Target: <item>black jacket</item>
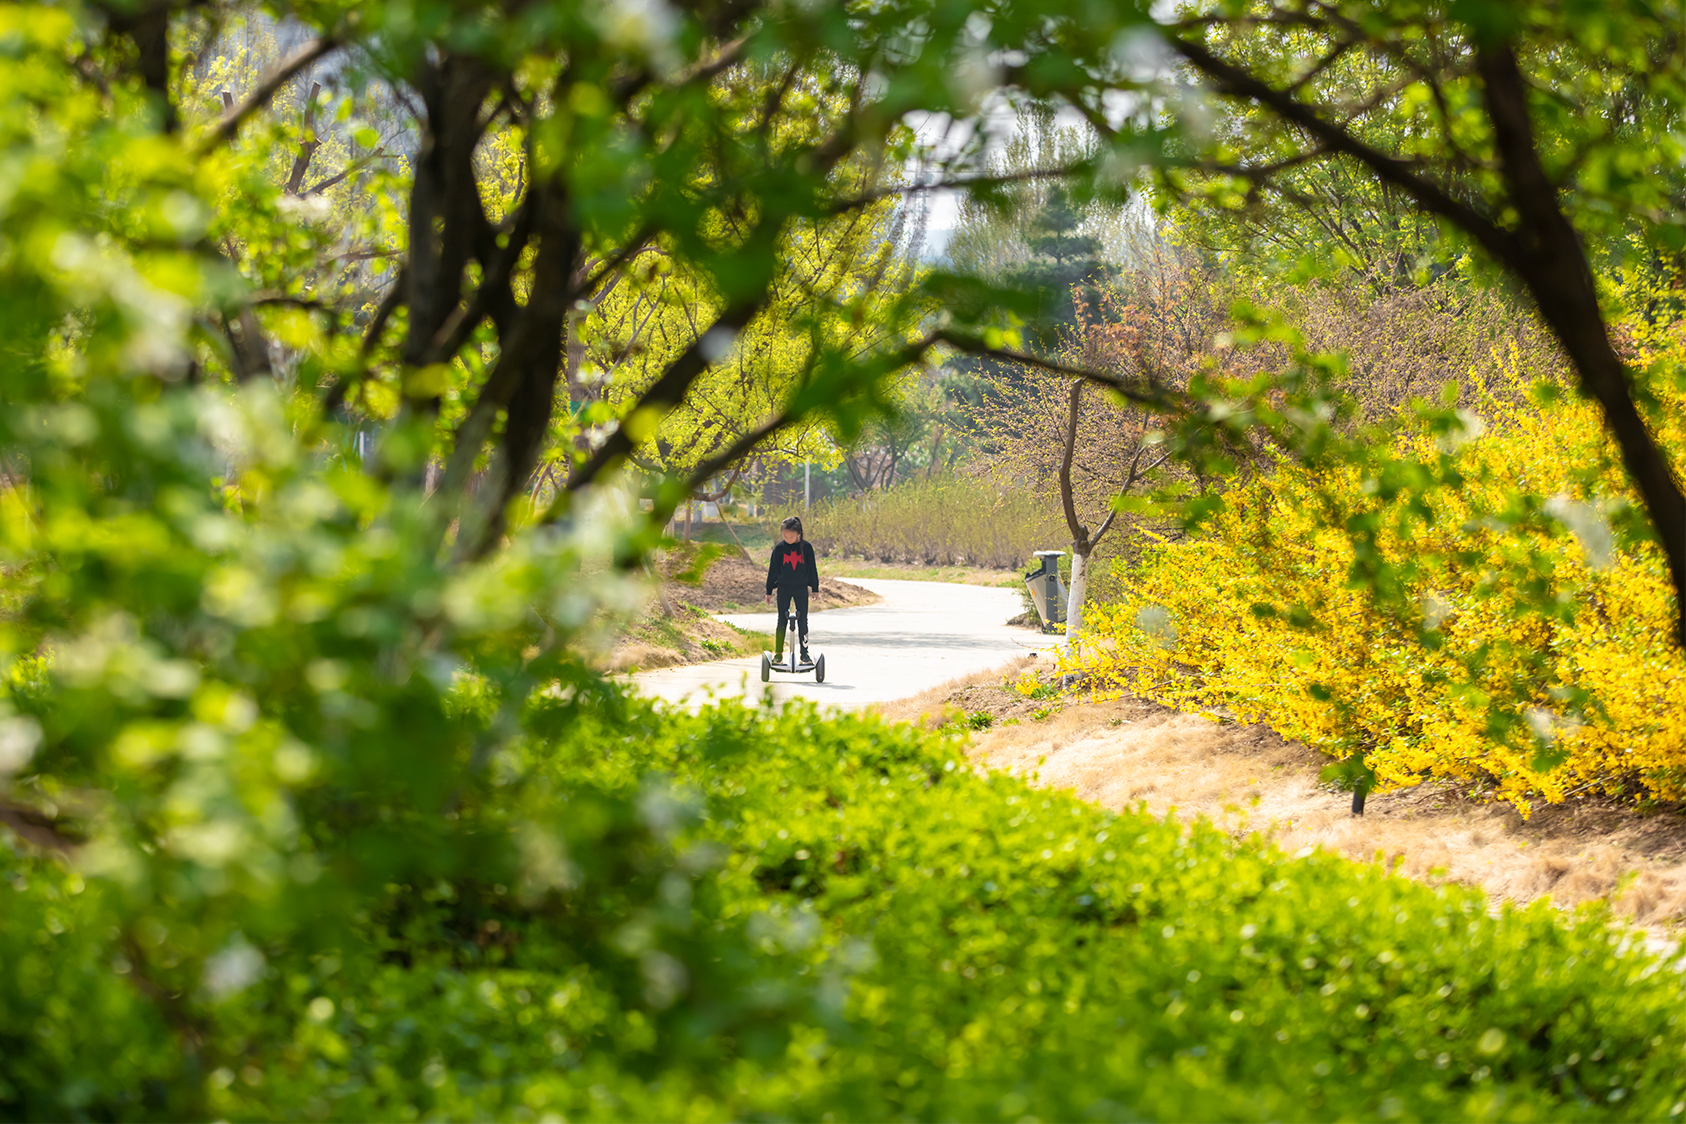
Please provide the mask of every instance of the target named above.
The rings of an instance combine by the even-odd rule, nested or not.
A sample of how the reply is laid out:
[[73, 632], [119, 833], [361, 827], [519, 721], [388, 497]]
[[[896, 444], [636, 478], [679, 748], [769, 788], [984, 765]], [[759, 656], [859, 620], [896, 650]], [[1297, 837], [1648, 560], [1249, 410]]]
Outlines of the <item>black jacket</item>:
[[806, 586], [818, 593], [819, 585], [815, 555], [811, 544], [804, 540], [789, 545], [781, 539], [774, 542], [769, 562], [766, 591], [770, 595], [776, 588], [794, 592]]

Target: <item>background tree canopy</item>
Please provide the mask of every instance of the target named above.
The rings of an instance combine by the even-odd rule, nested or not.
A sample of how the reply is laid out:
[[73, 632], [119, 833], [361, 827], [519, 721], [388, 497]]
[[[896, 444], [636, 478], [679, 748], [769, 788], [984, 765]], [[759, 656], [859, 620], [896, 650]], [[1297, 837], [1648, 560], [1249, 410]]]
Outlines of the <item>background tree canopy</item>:
[[[1387, 508], [1332, 522], [1366, 597], [1406, 614], [1409, 566], [1365, 545], [1431, 518], [1469, 423], [1451, 404], [1418, 410], [1429, 443], [1404, 453], [1355, 419], [1342, 364], [1261, 311], [1230, 342], [1270, 361], [1187, 373], [1061, 355], [1041, 326], [1048, 289], [1092, 280], [1095, 245], [1078, 209], [1122, 211], [1144, 169], [1168, 199], [1201, 197], [1212, 228], [1234, 223], [1389, 285], [1455, 268], [1526, 291], [1600, 412], [1640, 503], [1610, 510], [1620, 541], [1659, 552], [1686, 589], [1686, 505], [1663, 443], [1680, 369], [1626, 364], [1608, 328], [1621, 300], [1674, 309], [1681, 257], [1681, 12], [1644, 5], [1302, 4], [882, 3], [200, 4], [0, 5], [0, 589], [0, 822], [0, 1106], [17, 1116], [755, 1115], [1344, 1115], [1487, 1116], [1517, 1110], [1677, 1116], [1679, 981], [1614, 950], [1601, 921], [1488, 915], [1476, 899], [1223, 837], [1104, 815], [955, 767], [953, 744], [878, 723], [730, 708], [680, 716], [632, 700], [585, 664], [580, 639], [642, 595], [633, 575], [679, 501], [744, 459], [897, 425], [897, 394], [947, 355], [977, 356], [1095, 387], [1193, 473], [1219, 476], [1269, 460], [1355, 472]], [[1029, 178], [1045, 185], [1020, 264], [990, 274], [919, 266], [905, 200], [952, 187], [985, 203]], [[1080, 119], [1098, 139], [1022, 176], [961, 125], [1000, 108]], [[1503, 493], [1504, 530], [1560, 537], [1579, 522], [1520, 485]], [[1587, 1000], [1612, 978], [1635, 988], [1620, 1010]], [[1498, 731], [1529, 701], [1490, 691]], [[1216, 494], [1177, 509], [1192, 527], [1223, 505]], [[1456, 991], [1457, 1019], [1421, 1014]]]

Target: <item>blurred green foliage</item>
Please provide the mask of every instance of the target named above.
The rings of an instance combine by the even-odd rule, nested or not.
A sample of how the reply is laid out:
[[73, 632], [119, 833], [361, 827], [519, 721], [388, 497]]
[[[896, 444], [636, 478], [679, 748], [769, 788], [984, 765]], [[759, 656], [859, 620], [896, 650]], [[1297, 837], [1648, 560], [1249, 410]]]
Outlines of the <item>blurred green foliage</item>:
[[[0, 5], [0, 821], [0, 1113], [29, 1118], [893, 1116], [1669, 1116], [1680, 1105], [1679, 982], [1598, 920], [1489, 913], [1476, 895], [1416, 886], [1316, 855], [1290, 859], [1209, 831], [1110, 815], [960, 767], [957, 746], [867, 722], [720, 707], [691, 716], [628, 701], [581, 662], [580, 635], [643, 594], [633, 574], [680, 496], [764, 439], [821, 420], [845, 440], [888, 410], [896, 382], [936, 344], [1007, 355], [1032, 297], [937, 271], [879, 293], [856, 263], [790, 270], [794, 255], [857, 242], [811, 232], [897, 195], [916, 110], [966, 116], [1000, 83], [998, 47], [1024, 97], [1075, 100], [1149, 17], [1131, 4], [1045, 10], [946, 3], [796, 6], [555, 4], [505, 11], [428, 3], [286, 5], [265, 10], [341, 88], [284, 123], [269, 105], [296, 75], [282, 67], [223, 110], [207, 82], [241, 66], [197, 67], [236, 8], [148, 2], [98, 8]], [[1191, 461], [1220, 470], [1261, 430], [1310, 462], [1364, 450], [1337, 431], [1336, 361], [1301, 355], [1286, 376], [1192, 382], [1167, 441]], [[587, 303], [647, 245], [665, 255], [703, 315], [626, 394], [581, 404], [567, 349]], [[736, 370], [789, 381], [724, 451], [639, 495], [616, 475], [742, 340], [780, 351]], [[318, 197], [292, 170], [318, 150], [371, 161], [390, 140], [404, 157]], [[756, 318], [803, 303], [777, 281], [814, 278], [826, 307], [759, 332]], [[1093, 162], [1067, 170], [1091, 194], [1126, 190]], [[1158, 125], [1129, 141], [1137, 161], [1163, 151]], [[564, 473], [543, 498], [533, 476], [547, 462]]]

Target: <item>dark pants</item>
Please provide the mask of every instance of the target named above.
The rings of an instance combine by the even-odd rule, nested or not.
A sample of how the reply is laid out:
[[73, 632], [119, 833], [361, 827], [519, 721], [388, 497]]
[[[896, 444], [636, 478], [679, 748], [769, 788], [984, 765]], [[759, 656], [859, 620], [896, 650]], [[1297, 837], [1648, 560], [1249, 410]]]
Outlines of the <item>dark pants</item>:
[[782, 652], [791, 609], [794, 604], [798, 635], [801, 643], [805, 645], [808, 633], [808, 608], [809, 588], [804, 586], [792, 591], [780, 587], [776, 593], [778, 613], [778, 623], [775, 641], [775, 651]]

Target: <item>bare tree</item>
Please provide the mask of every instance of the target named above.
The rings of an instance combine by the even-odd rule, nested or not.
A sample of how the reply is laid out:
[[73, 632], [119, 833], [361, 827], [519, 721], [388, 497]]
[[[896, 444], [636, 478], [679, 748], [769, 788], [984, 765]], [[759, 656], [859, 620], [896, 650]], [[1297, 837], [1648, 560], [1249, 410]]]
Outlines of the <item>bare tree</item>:
[[[1017, 377], [996, 379], [979, 413], [979, 428], [992, 461], [1059, 504], [1072, 540], [1073, 560], [1067, 616], [1068, 645], [1078, 633], [1090, 583], [1090, 563], [1100, 543], [1119, 528], [1119, 501], [1151, 481], [1188, 470], [1169, 464], [1170, 449], [1159, 441], [1160, 414], [1139, 402], [1110, 393], [1088, 394], [1088, 383]], [[1215, 338], [1229, 323], [1217, 278], [1192, 252], [1171, 245], [1145, 223], [1137, 224], [1126, 247], [1130, 264], [1115, 281], [1076, 296], [1081, 311], [1078, 327], [1062, 350], [1068, 361], [1134, 385], [1153, 386], [1168, 394], [1179, 391], [1202, 366], [1237, 362], [1235, 354], [1216, 350]], [[1137, 522], [1127, 515], [1124, 527]]]
[[1078, 441], [1086, 383], [1074, 380], [1070, 389], [1065, 443], [1058, 480], [1063, 513], [1072, 538], [1073, 552], [1066, 618], [1065, 648], [1070, 651], [1081, 631], [1082, 616], [1087, 595], [1089, 559], [1096, 547], [1113, 527], [1119, 513], [1119, 503], [1137, 484], [1162, 465], [1171, 454], [1167, 451], [1160, 451], [1141, 434], [1137, 438], [1124, 478], [1098, 526], [1092, 532], [1078, 514], [1078, 502], [1073, 488], [1072, 469]]

